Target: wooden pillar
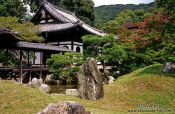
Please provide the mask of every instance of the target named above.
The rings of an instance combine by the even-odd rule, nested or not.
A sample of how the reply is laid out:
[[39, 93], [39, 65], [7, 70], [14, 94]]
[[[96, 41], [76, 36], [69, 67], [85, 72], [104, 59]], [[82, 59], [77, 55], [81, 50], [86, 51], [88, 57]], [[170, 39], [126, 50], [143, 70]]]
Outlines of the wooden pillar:
[[35, 50], [34, 53], [33, 64], [35, 64], [35, 61], [36, 57], [35, 59], [36, 54], [35, 56]]
[[32, 80], [31, 71], [32, 73], [32, 64], [30, 67], [29, 80], [30, 83]]
[[30, 66], [29, 78], [29, 82], [33, 81], [32, 80], [31, 73], [32, 69], [32, 65], [30, 63], [30, 51], [27, 51], [28, 62], [29, 68]]
[[30, 51], [27, 51], [27, 53], [28, 65], [30, 64]]
[[43, 65], [46, 66], [46, 63], [48, 54], [44, 52], [43, 53]]
[[40, 56], [40, 79], [42, 79], [42, 66], [43, 58], [42, 60], [43, 56], [43, 53], [41, 51]]
[[23, 78], [22, 74], [23, 76], [22, 71], [22, 50], [20, 50], [20, 59], [19, 63], [20, 61], [19, 66], [19, 70], [20, 80], [22, 84]]

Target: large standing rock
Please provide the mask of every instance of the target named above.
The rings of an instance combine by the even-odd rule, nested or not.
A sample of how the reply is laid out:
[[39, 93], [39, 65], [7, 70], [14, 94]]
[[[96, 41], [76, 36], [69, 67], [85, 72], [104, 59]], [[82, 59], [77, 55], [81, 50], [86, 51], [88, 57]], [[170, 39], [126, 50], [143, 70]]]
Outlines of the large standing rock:
[[97, 66], [95, 59], [91, 58], [87, 58], [84, 64], [82, 65], [78, 74], [79, 84], [79, 89], [80, 95], [82, 99], [93, 100], [97, 100], [103, 98], [104, 95], [103, 86], [102, 78], [98, 69]]
[[65, 102], [61, 102], [57, 104], [54, 104], [52, 103], [47, 106], [47, 108], [46, 108], [41, 112], [37, 113], [40, 114], [86, 114], [84, 107], [79, 104], [79, 103], [68, 101], [63, 101]]

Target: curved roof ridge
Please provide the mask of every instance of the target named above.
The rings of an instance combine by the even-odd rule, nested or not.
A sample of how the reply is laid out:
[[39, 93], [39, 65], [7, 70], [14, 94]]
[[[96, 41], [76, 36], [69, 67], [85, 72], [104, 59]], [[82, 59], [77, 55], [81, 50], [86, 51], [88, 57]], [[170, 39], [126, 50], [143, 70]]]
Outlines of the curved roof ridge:
[[88, 31], [93, 34], [100, 36], [105, 36], [107, 34], [105, 33], [102, 31], [100, 31], [100, 30], [93, 27], [85, 23], [84, 23], [80, 25], [82, 28]]
[[43, 4], [42, 5], [46, 11], [48, 11], [50, 14], [51, 15], [55, 18], [63, 22], [72, 22], [70, 20], [63, 15], [59, 13], [56, 11], [55, 10], [51, 5], [51, 3], [50, 5], [47, 1], [47, 3]]
[[67, 10], [63, 10], [62, 8], [58, 7], [51, 3], [46, 0], [41, 0], [41, 2], [40, 2], [43, 7], [53, 16], [58, 19], [64, 22], [66, 22], [77, 23], [79, 20], [73, 13]]
[[[43, 9], [45, 10], [53, 17], [56, 19], [60, 20], [63, 23], [67, 24], [71, 23], [75, 25], [76, 26], [78, 25], [85, 30], [93, 34], [99, 35], [100, 36], [104, 36], [105, 34], [104, 32], [97, 29], [87, 24], [81, 20], [73, 13], [70, 11], [62, 9], [64, 8], [58, 7], [55, 5], [51, 3], [46, 0], [39, 0], [41, 7], [45, 8]], [[63, 28], [66, 29], [64, 28], [68, 29], [66, 27], [62, 27], [62, 24], [61, 26], [60, 24], [61, 28], [60, 26], [59, 29]], [[67, 26], [68, 28], [71, 26]], [[51, 30], [50, 28], [49, 30]]]
[[57, 9], [65, 12], [73, 16], [75, 16], [74, 13], [68, 10], [66, 10], [51, 3], [50, 3], [53, 7]]

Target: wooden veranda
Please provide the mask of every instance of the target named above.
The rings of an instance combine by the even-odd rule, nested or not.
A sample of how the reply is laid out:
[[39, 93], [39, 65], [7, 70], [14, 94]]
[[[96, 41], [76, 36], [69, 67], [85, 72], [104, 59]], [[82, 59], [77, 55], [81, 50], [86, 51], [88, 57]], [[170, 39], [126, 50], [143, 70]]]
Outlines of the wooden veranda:
[[[41, 78], [49, 72], [49, 70], [47, 66], [46, 65], [46, 60], [48, 55], [56, 53], [67, 52], [72, 50], [67, 49], [67, 48], [49, 45], [42, 43], [32, 43], [23, 41], [18, 38], [16, 34], [13, 33], [6, 29], [0, 29], [0, 49], [4, 49], [5, 55], [5, 57], [4, 64], [0, 66], [0, 77], [3, 78], [13, 78], [17, 79], [17, 77], [22, 84], [23, 82], [23, 77], [27, 75], [30, 81], [32, 77], [32, 75], [36, 75], [40, 77]], [[14, 67], [10, 66], [8, 66], [8, 56], [11, 51], [11, 50], [15, 50], [18, 54], [18, 58], [17, 56], [18, 61], [18, 65]], [[30, 61], [30, 52], [43, 52], [43, 57], [40, 58], [41, 63], [44, 63], [42, 64], [31, 64]], [[26, 61], [24, 61], [24, 54], [26, 57], [25, 56]], [[5, 76], [4, 76], [1, 74], [5, 74]]]

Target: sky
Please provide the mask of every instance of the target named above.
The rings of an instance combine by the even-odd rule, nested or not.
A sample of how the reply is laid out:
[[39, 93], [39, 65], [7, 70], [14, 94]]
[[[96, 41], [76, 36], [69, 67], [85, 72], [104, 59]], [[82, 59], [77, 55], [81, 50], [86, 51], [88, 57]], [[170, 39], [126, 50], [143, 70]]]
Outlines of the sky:
[[147, 3], [153, 2], [155, 0], [93, 0], [95, 4], [95, 6], [105, 5], [118, 4], [134, 4]]

